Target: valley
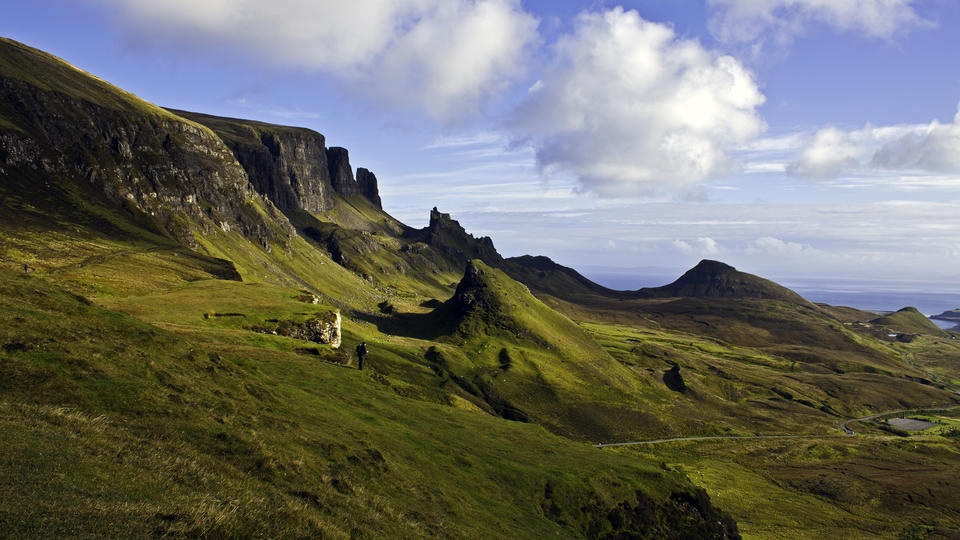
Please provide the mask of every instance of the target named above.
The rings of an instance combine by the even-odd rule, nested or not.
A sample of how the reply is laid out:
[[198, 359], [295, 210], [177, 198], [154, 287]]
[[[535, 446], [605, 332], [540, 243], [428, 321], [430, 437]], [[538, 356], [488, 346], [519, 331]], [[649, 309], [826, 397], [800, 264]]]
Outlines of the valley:
[[[960, 525], [959, 427], [950, 420], [960, 405], [960, 333], [940, 329], [912, 307], [885, 314], [810, 302], [792, 290], [718, 261], [704, 260], [669, 284], [631, 291], [613, 291], [543, 256], [502, 257], [490, 237], [473, 237], [452, 216], [434, 208], [424, 229], [410, 228], [383, 211], [375, 173], [349, 163], [349, 153], [311, 130], [156, 107], [37, 49], [0, 37], [0, 519], [12, 536], [330, 537], [577, 538], [955, 538]], [[897, 411], [943, 420], [937, 429], [908, 432], [879, 421]], [[370, 353], [361, 371], [355, 352], [362, 343]]]

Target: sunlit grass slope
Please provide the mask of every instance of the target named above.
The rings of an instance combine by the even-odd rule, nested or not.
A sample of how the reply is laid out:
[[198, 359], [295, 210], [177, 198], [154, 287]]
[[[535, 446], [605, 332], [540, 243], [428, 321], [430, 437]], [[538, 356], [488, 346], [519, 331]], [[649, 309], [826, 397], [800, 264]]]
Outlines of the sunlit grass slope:
[[658, 538], [678, 534], [698, 536], [720, 533], [719, 515], [679, 475], [547, 434], [542, 428], [400, 397], [369, 374], [282, 349], [219, 339], [215, 332], [193, 339], [96, 306], [41, 279], [2, 270], [0, 278], [0, 512], [6, 533], [19, 536], [145, 535], [387, 537], [447, 536], [468, 537], [572, 537], [634, 532], [641, 537]]

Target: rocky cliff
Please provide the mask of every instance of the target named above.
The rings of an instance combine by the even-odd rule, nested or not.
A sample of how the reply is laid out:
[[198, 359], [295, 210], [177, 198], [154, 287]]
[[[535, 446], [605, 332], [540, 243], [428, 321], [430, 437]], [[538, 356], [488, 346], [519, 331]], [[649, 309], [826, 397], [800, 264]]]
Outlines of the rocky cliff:
[[435, 207], [431, 210], [429, 223], [427, 227], [413, 233], [414, 237], [439, 250], [447, 256], [457, 265], [461, 267], [473, 259], [478, 259], [491, 266], [498, 267], [503, 264], [503, 258], [496, 250], [490, 237], [483, 237], [477, 238], [466, 232], [459, 222], [451, 218], [450, 214], [441, 212]]
[[143, 101], [53, 57], [10, 40], [0, 39], [0, 175], [10, 178], [33, 180], [20, 188], [42, 191], [69, 184], [98, 193], [114, 206], [140, 215], [142, 222], [192, 248], [197, 248], [196, 233], [205, 234], [215, 230], [234, 231], [270, 250], [271, 244], [284, 244], [295, 232], [285, 217], [252, 187], [230, 149], [209, 129]]
[[342, 196], [346, 197], [361, 193], [354, 176], [349, 159], [349, 154], [347, 149], [340, 147], [332, 147], [327, 150], [327, 160], [330, 178], [333, 189]]
[[382, 209], [382, 203], [379, 195], [377, 179], [374, 173], [365, 168], [357, 168], [356, 179], [360, 193], [374, 204], [378, 209]]
[[307, 129], [281, 126], [246, 120], [226, 118], [171, 109], [175, 113], [210, 128], [226, 143], [246, 172], [251, 183], [258, 192], [266, 196], [280, 209], [285, 212], [300, 210], [319, 213], [330, 209], [333, 194], [324, 135]]
[[309, 129], [283, 126], [249, 120], [220, 117], [185, 111], [169, 109], [174, 113], [208, 127], [221, 137], [243, 167], [256, 190], [269, 198], [278, 208], [287, 213], [302, 211], [318, 214], [328, 212], [336, 206], [336, 197], [351, 197], [359, 194], [371, 201], [378, 208], [382, 207], [375, 174], [364, 168], [359, 168], [355, 177], [350, 163], [348, 150], [340, 147], [326, 148], [325, 136]]

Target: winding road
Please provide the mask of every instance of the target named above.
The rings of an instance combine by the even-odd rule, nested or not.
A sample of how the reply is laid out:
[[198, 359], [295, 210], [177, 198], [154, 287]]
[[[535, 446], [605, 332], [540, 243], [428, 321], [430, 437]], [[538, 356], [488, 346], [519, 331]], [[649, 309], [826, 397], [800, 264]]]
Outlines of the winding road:
[[707, 436], [681, 437], [636, 441], [593, 444], [597, 448], [638, 445], [655, 444], [686, 441], [723, 440], [787, 439], [838, 437], [856, 437], [856, 432], [848, 426], [852, 423], [872, 420], [882, 416], [905, 413], [916, 413], [960, 409], [960, 405], [954, 404], [937, 407], [902, 409], [886, 411], [863, 417], [846, 419], [838, 426], [843, 430], [844, 434], [825, 434], [821, 435], [813, 434], [785, 435], [759, 435], [727, 436]]

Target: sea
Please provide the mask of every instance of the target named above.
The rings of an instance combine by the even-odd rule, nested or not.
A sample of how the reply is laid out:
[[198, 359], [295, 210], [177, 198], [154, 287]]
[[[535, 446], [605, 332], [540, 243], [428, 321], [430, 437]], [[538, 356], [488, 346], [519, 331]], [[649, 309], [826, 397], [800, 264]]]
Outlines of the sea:
[[[960, 283], [920, 282], [916, 281], [850, 280], [825, 281], [796, 279], [785, 279], [778, 282], [793, 290], [810, 301], [838, 306], [845, 306], [882, 313], [895, 311], [905, 307], [914, 307], [928, 317], [960, 308]], [[644, 287], [655, 287], [670, 283], [679, 276], [662, 272], [639, 272], [635, 274], [622, 271], [597, 269], [585, 271], [584, 275], [597, 283], [616, 290], [634, 290]], [[949, 329], [955, 327], [954, 323], [932, 319], [941, 328]]]

